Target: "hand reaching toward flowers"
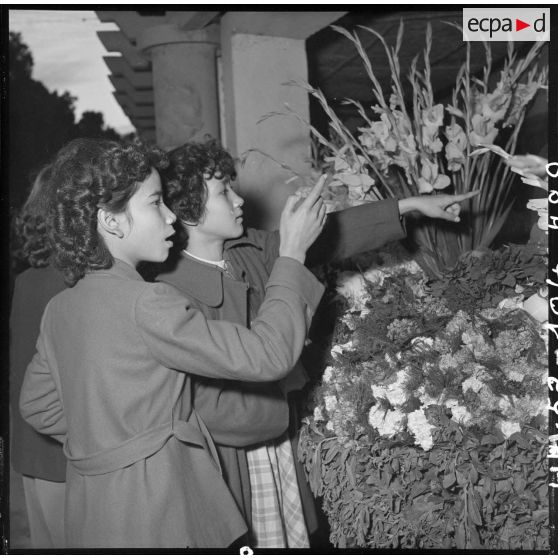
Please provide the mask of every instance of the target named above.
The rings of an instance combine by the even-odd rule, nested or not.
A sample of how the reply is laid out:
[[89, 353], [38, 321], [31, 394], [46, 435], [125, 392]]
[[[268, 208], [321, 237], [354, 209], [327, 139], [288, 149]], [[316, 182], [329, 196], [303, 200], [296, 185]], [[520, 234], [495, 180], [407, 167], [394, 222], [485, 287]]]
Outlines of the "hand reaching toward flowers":
[[546, 177], [546, 165], [548, 161], [544, 158], [536, 155], [528, 154], [524, 155], [515, 155], [505, 161], [511, 168], [511, 170], [528, 178], [530, 174], [532, 177], [538, 177], [542, 178]]
[[536, 155], [527, 154], [525, 155], [515, 155], [506, 160], [506, 163], [510, 166], [510, 170], [520, 175], [522, 182], [530, 185], [539, 187], [544, 189], [548, 189], [548, 184], [547, 173], [548, 163], [547, 159]]
[[479, 191], [479, 189], [469, 193], [457, 195], [443, 195], [421, 196], [416, 196], [403, 199], [398, 202], [400, 216], [412, 211], [417, 211], [428, 217], [444, 219], [448, 221], [459, 222], [460, 218], [459, 216], [461, 208], [460, 203], [477, 195]]

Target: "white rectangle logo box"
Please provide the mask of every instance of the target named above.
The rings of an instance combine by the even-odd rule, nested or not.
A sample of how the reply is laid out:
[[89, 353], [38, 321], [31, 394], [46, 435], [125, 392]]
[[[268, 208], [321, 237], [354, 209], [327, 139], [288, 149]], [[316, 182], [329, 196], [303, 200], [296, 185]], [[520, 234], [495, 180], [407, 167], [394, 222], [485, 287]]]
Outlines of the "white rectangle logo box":
[[550, 37], [550, 8], [517, 8], [512, 5], [505, 8], [463, 8], [463, 41], [549, 41]]

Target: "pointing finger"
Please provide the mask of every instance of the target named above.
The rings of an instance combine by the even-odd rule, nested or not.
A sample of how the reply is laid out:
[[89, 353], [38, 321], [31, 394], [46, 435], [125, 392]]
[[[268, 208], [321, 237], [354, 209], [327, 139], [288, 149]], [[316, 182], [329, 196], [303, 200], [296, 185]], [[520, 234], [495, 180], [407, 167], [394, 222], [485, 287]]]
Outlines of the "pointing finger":
[[330, 176], [329, 174], [323, 174], [313, 187], [309, 194], [301, 205], [305, 205], [308, 208], [313, 206], [314, 204], [320, 197], [326, 181]]
[[451, 196], [452, 200], [452, 203], [460, 202], [473, 197], [479, 194], [480, 190], [478, 189], [468, 193]]

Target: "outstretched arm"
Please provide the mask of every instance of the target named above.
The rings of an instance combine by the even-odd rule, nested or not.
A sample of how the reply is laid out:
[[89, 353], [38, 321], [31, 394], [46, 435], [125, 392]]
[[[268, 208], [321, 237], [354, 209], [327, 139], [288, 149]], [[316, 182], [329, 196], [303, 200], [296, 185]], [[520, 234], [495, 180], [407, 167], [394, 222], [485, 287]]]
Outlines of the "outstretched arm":
[[479, 189], [469, 193], [457, 195], [450, 195], [416, 196], [403, 199], [398, 202], [400, 214], [403, 215], [412, 211], [417, 211], [427, 217], [443, 219], [448, 221], [459, 222], [460, 220], [459, 214], [461, 209], [460, 202], [464, 201], [478, 195]]

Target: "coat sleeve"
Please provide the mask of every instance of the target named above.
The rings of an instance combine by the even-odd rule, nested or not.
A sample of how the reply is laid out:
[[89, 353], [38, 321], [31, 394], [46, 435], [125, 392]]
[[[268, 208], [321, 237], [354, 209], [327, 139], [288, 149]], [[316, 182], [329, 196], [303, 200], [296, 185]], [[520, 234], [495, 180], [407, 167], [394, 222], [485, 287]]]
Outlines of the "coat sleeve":
[[41, 332], [37, 344], [37, 351], [27, 368], [24, 377], [19, 402], [19, 406], [22, 417], [36, 430], [40, 433], [51, 436], [62, 443], [66, 440], [67, 425], [62, 403], [56, 384], [52, 375], [46, 353], [45, 335]]
[[199, 377], [195, 382], [194, 407], [204, 421], [216, 443], [227, 446], [242, 447], [262, 443], [281, 436], [288, 427], [289, 411], [287, 400], [275, 382], [259, 384], [253, 383], [224, 381]]
[[378, 248], [388, 242], [398, 240], [406, 236], [399, 213], [397, 201], [393, 198], [365, 204], [329, 214], [323, 231], [308, 252], [306, 263], [309, 267], [343, 259], [362, 252]]
[[261, 382], [277, 380], [285, 376], [295, 364], [302, 350], [313, 314], [323, 293], [323, 287], [307, 269], [294, 259], [279, 257], [276, 262], [266, 286], [266, 295], [257, 316], [253, 321], [250, 329], [229, 322], [208, 320], [175, 288], [162, 283], [151, 284], [145, 288], [136, 303], [135, 318], [140, 334], [154, 358], [167, 367], [203, 376]]

